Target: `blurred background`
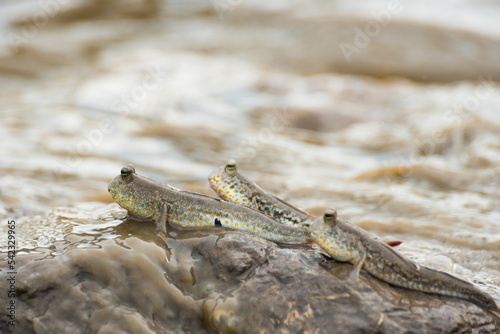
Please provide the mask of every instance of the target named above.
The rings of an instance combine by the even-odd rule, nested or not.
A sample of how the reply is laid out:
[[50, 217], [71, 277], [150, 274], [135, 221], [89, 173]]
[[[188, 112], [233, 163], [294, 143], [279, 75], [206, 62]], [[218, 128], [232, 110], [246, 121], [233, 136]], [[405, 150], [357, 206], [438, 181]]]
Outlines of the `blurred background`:
[[120, 210], [107, 192], [107, 184], [127, 162], [135, 164], [138, 172], [166, 181], [176, 187], [213, 195], [207, 184], [208, 173], [232, 158], [239, 160], [241, 171], [264, 187], [297, 206], [316, 214], [333, 205], [343, 217], [383, 238], [403, 240], [400, 251], [420, 263], [465, 277], [500, 300], [500, 86], [500, 3], [495, 1], [279, 1], [244, 0], [172, 1], [150, 0], [5, 0], [0, 3], [0, 153], [0, 245], [5, 252], [6, 219], [16, 219], [20, 253], [63, 254], [68, 246], [95, 244], [102, 233], [93, 224], [82, 238], [77, 227]]

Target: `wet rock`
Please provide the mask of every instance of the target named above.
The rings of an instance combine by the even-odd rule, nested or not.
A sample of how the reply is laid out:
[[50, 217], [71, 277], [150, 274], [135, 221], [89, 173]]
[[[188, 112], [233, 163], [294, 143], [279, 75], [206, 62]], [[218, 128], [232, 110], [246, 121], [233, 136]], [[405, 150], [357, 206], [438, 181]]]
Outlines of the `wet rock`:
[[[35, 260], [32, 256], [19, 257], [16, 330], [39, 333], [122, 332], [146, 333], [163, 332], [202, 333], [206, 332], [227, 333], [332, 333], [449, 333], [453, 332], [490, 333], [500, 331], [500, 320], [475, 305], [458, 299], [426, 294], [390, 286], [363, 272], [358, 282], [348, 279], [352, 265], [325, 259], [318, 251], [310, 247], [283, 247], [251, 235], [219, 230], [205, 231], [169, 231], [174, 236], [152, 242], [150, 236], [137, 236], [101, 241], [95, 249], [73, 249], [60, 256]], [[148, 234], [154, 234], [153, 224], [142, 223]], [[6, 324], [2, 321], [0, 330], [4, 333]]]

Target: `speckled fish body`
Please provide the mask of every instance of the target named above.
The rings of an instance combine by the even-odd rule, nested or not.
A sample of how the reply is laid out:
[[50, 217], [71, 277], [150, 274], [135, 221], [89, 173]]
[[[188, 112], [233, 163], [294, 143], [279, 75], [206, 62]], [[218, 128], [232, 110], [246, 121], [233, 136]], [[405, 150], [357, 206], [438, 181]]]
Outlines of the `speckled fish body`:
[[[217, 169], [209, 175], [209, 183], [212, 189], [217, 193], [219, 197], [227, 201], [241, 204], [250, 207], [263, 213], [284, 224], [291, 226], [299, 226], [307, 228], [318, 219], [316, 217], [291, 205], [274, 195], [266, 191], [237, 171], [236, 161], [232, 160], [227, 164]], [[391, 246], [398, 246], [402, 241], [391, 241], [387, 243]], [[229, 173], [226, 169], [232, 163], [233, 170]]]
[[[311, 243], [307, 229], [285, 226], [261, 213], [241, 205], [225, 202], [216, 198], [177, 189], [165, 183], [135, 173], [134, 167], [130, 165], [122, 170], [122, 174], [114, 178], [110, 183], [108, 189], [115, 201], [133, 216], [141, 218], [152, 218], [160, 229], [166, 231], [166, 222], [182, 227], [190, 227], [195, 228], [220, 226], [253, 233], [269, 240], [286, 244], [304, 244]], [[130, 173], [124, 177], [123, 170], [129, 168]]]
[[209, 175], [209, 183], [212, 189], [224, 200], [241, 204], [262, 212], [285, 225], [294, 226], [309, 227], [310, 224], [315, 221], [315, 217], [306, 212], [287, 203], [274, 195], [267, 192], [235, 170], [231, 175], [226, 170], [226, 166], [222, 166]]
[[381, 280], [396, 286], [429, 293], [444, 295], [460, 298], [474, 303], [491, 311], [498, 316], [498, 307], [492, 297], [467, 282], [452, 276], [446, 273], [417, 265], [383, 243], [373, 238], [365, 231], [347, 222], [337, 219], [336, 225], [332, 227], [319, 220], [312, 224], [309, 229], [312, 239], [326, 251], [330, 256], [339, 261], [350, 262], [354, 264], [355, 278], [362, 267], [372, 275]]

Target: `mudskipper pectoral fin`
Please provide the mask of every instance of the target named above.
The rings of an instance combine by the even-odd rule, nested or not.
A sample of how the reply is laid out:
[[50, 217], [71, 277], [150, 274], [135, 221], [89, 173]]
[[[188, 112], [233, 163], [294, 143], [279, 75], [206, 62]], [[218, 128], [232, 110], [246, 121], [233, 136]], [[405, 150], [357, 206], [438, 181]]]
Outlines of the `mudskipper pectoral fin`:
[[156, 221], [157, 226], [156, 227], [157, 231], [161, 231], [162, 232], [166, 235], [167, 233], [166, 229], [168, 218], [168, 208], [166, 204], [162, 203], [160, 205], [161, 211], [160, 215]]
[[353, 269], [350, 274], [350, 279], [357, 281], [359, 280], [359, 274], [362, 267], [365, 261], [366, 257], [366, 252], [362, 249], [361, 248], [358, 252], [358, 257], [353, 264], [354, 265]]

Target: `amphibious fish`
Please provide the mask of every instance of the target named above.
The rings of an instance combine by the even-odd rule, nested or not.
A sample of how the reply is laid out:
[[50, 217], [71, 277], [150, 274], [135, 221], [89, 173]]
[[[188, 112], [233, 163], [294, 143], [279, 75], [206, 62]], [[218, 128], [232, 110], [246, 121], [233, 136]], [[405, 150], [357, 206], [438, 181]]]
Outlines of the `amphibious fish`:
[[166, 233], [166, 223], [182, 227], [213, 227], [218, 226], [252, 233], [272, 241], [285, 244], [307, 244], [311, 242], [307, 229], [298, 227], [292, 227], [281, 224], [273, 219], [257, 211], [242, 205], [226, 202], [216, 198], [174, 188], [166, 183], [136, 174], [134, 165], [127, 165], [121, 169], [121, 173], [110, 182], [108, 189], [115, 201], [133, 216], [141, 218], [150, 218], [155, 221], [159, 229]]

